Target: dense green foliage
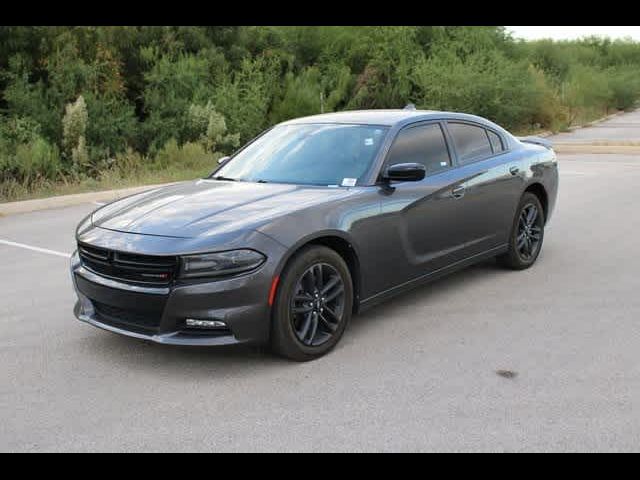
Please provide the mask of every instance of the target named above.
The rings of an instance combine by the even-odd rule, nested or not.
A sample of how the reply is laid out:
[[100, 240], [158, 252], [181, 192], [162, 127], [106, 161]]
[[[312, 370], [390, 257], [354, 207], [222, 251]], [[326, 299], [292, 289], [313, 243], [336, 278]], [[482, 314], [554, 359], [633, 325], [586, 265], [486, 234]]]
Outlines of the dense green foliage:
[[361, 108], [399, 108], [410, 102], [421, 108], [463, 111], [482, 115], [514, 130], [557, 129], [617, 109], [631, 108], [640, 95], [640, 43], [592, 38], [569, 42], [516, 42], [500, 27], [0, 27], [0, 200], [19, 197], [52, 184], [127, 177], [143, 171], [207, 171], [213, 164], [212, 159], [248, 140], [271, 124], [293, 117], [331, 111]]

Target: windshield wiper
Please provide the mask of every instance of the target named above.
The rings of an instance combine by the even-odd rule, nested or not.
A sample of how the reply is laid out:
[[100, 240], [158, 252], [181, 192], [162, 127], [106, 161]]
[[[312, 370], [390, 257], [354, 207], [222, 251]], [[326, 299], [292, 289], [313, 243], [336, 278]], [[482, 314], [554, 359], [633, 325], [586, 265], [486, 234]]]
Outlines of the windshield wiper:
[[268, 181], [266, 180], [259, 179], [261, 180], [256, 180], [256, 183], [268, 183]]
[[233, 181], [237, 181], [237, 179], [223, 176], [221, 175], [212, 177], [214, 180]]

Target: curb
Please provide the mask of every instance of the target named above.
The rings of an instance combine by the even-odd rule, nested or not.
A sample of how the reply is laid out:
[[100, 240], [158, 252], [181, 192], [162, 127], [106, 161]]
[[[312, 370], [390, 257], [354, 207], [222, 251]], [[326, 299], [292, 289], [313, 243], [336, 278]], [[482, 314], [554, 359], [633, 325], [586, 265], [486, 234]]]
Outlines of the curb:
[[553, 146], [554, 151], [559, 154], [611, 154], [634, 155], [640, 155], [640, 145], [621, 144], [585, 143], [554, 143]]
[[61, 208], [95, 202], [110, 202], [133, 194], [140, 193], [144, 191], [172, 184], [177, 182], [172, 183], [140, 186], [114, 190], [84, 193], [21, 201], [4, 203], [0, 203], [0, 217], [15, 214], [26, 213], [43, 210]]

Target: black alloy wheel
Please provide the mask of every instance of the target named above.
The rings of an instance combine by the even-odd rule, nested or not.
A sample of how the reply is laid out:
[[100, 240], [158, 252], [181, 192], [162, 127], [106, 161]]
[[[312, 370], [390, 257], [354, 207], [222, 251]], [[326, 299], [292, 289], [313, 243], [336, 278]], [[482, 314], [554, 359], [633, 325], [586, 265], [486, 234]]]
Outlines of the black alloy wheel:
[[519, 254], [524, 260], [528, 260], [536, 256], [541, 245], [543, 224], [542, 217], [538, 208], [535, 204], [529, 203], [522, 208], [518, 223], [518, 233], [516, 239], [516, 248]]
[[292, 326], [298, 340], [306, 346], [319, 346], [328, 341], [335, 333], [344, 317], [345, 291], [344, 283], [340, 275], [333, 266], [324, 263], [317, 263], [308, 268], [301, 276], [297, 283], [290, 310]]
[[322, 245], [313, 245], [304, 248], [293, 256], [288, 262], [280, 278], [272, 311], [271, 344], [275, 352], [288, 358], [299, 361], [313, 360], [325, 354], [335, 346], [343, 335], [352, 315], [354, 295], [351, 273], [343, 258], [334, 250]]
[[540, 253], [543, 244], [545, 224], [545, 214], [541, 203], [538, 197], [530, 192], [525, 192], [517, 208], [513, 225], [510, 237], [509, 246], [507, 252], [498, 257], [498, 261], [504, 266], [512, 269], [519, 270], [526, 269], [535, 263]]

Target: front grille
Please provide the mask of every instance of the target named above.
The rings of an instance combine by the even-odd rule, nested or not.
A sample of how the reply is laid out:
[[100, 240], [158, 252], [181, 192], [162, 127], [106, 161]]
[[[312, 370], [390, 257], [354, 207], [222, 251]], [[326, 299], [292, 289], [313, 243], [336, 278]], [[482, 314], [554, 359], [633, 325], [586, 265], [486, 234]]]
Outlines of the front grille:
[[92, 303], [100, 321], [107, 324], [120, 328], [133, 331], [140, 333], [147, 334], [157, 331], [161, 318], [161, 313], [137, 311], [126, 309], [104, 304], [100, 302], [94, 301]]
[[99, 275], [129, 283], [156, 286], [167, 286], [173, 281], [178, 269], [178, 262], [177, 257], [170, 257], [143, 255], [118, 252], [86, 245], [79, 245], [78, 249], [83, 266]]

